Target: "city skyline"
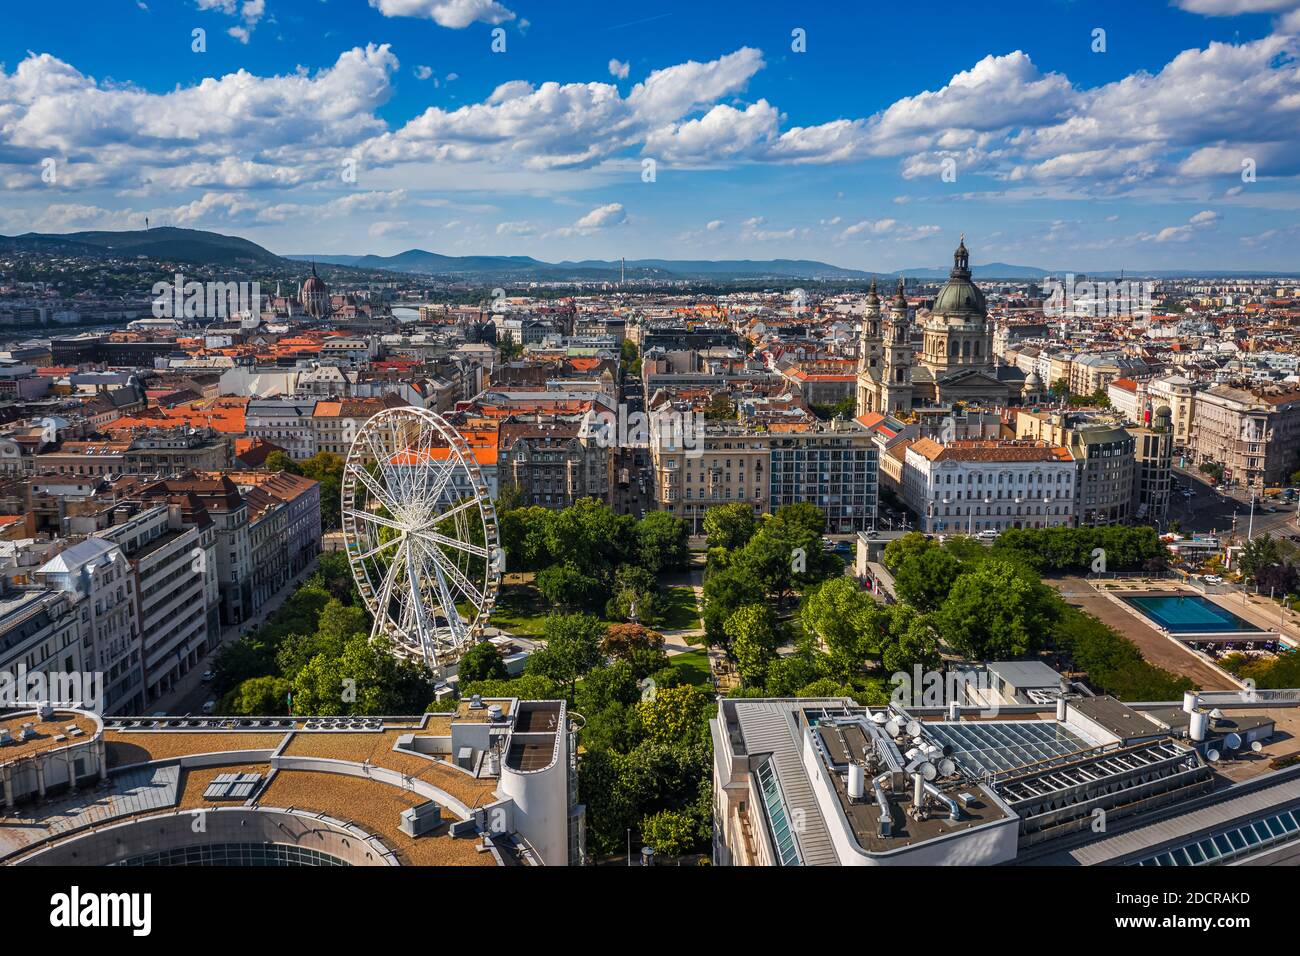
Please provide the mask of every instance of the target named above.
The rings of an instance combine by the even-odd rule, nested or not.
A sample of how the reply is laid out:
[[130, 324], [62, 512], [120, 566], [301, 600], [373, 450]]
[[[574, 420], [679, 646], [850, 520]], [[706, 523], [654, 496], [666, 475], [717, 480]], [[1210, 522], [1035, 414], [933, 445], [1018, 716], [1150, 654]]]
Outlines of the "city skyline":
[[[667, 3], [641, 16], [481, 0], [197, 0], [172, 4], [129, 2], [90, 39], [66, 30], [68, 9], [21, 8], [0, 54], [0, 179], [6, 200], [0, 234], [136, 228], [165, 224], [243, 235], [280, 254], [394, 254], [414, 247], [446, 254], [530, 255], [545, 261], [591, 258], [816, 259], [847, 268], [888, 271], [942, 266], [958, 232], [966, 231], [978, 265], [990, 260], [1055, 270], [1284, 270], [1294, 267], [1300, 69], [1295, 58], [1300, 5], [1289, 0], [1185, 0], [1135, 11], [1119, 4], [1010, 5], [995, 11], [945, 7], [829, 15], [760, 5], [703, 11]], [[155, 56], [123, 57], [125, 44], [142, 44]]]

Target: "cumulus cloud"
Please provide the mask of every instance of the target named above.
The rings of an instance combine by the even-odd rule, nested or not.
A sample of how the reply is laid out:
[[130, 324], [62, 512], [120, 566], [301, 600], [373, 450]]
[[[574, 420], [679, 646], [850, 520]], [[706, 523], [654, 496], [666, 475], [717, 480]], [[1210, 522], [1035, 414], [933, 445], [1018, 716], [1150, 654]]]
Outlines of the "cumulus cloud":
[[453, 29], [463, 29], [477, 22], [495, 25], [516, 19], [515, 13], [494, 0], [369, 0], [370, 6], [378, 10], [384, 17], [408, 17], [430, 19], [442, 27]]
[[629, 63], [620, 61], [616, 59], [610, 59], [608, 66], [609, 73], [616, 78], [621, 79], [627, 79], [630, 73], [630, 67]]
[[386, 129], [376, 111], [392, 94], [390, 78], [399, 63], [388, 46], [370, 46], [343, 52], [333, 66], [313, 73], [302, 71], [283, 76], [259, 77], [243, 70], [163, 93], [152, 93], [130, 86], [102, 83], [49, 54], [30, 54], [9, 74], [0, 69], [0, 168], [8, 150], [37, 151], [60, 159], [60, 185], [70, 189], [106, 184], [133, 188], [148, 185], [249, 187], [294, 185], [335, 166], [358, 144]]
[[[197, 8], [202, 11], [216, 11], [226, 15], [239, 17], [243, 23], [230, 27], [227, 31], [228, 35], [247, 45], [253, 31], [265, 14], [265, 0], [196, 0]], [[142, 9], [148, 9], [144, 4], [140, 4]]]
[[615, 202], [596, 207], [569, 226], [554, 230], [551, 235], [562, 237], [588, 235], [611, 226], [622, 224], [628, 221], [624, 205]]
[[1190, 241], [1196, 231], [1210, 227], [1217, 223], [1220, 219], [1220, 215], [1214, 210], [1204, 210], [1193, 214], [1185, 224], [1165, 227], [1154, 233], [1143, 233], [1138, 236], [1139, 241], [1148, 241], [1157, 243], [1180, 242]]

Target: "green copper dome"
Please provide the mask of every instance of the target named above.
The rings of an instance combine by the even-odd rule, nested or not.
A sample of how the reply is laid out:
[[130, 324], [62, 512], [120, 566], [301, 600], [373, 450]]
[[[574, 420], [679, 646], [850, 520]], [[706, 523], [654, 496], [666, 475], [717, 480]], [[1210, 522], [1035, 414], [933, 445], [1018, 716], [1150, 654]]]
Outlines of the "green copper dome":
[[950, 314], [963, 313], [987, 316], [987, 303], [982, 293], [972, 280], [969, 265], [969, 256], [965, 246], [963, 236], [954, 254], [954, 266], [947, 281], [937, 295], [931, 310], [932, 314]]

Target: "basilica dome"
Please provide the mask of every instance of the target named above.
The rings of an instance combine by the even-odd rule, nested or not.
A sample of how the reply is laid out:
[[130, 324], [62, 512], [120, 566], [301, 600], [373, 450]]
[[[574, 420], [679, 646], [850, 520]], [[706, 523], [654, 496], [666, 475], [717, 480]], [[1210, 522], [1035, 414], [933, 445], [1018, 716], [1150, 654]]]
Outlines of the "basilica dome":
[[957, 314], [975, 314], [981, 316], [987, 316], [987, 305], [984, 295], [972, 281], [968, 254], [963, 237], [954, 254], [954, 266], [947, 281], [938, 293], [930, 310], [932, 314], [952, 315]]

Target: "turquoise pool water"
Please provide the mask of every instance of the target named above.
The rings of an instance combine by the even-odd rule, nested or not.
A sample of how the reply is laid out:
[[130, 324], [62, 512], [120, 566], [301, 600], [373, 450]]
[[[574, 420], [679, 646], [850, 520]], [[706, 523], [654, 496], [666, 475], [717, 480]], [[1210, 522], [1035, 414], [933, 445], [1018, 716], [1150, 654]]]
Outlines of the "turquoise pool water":
[[1172, 634], [1220, 633], [1229, 632], [1263, 632], [1260, 628], [1222, 607], [1199, 595], [1184, 596], [1156, 595], [1152, 596], [1124, 596], [1123, 600], [1138, 609], [1141, 613]]

